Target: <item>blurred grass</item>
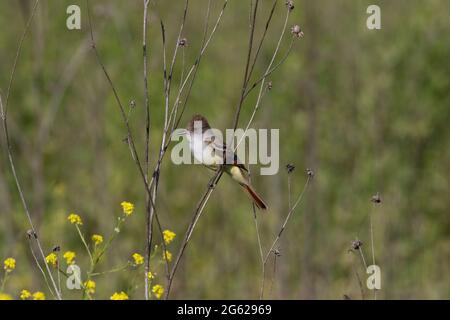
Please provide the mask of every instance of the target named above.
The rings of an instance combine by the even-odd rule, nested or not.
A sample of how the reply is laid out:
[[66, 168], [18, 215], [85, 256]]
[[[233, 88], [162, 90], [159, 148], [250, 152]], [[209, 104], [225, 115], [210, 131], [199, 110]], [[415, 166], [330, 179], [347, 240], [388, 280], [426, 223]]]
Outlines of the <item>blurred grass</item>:
[[[294, 163], [293, 194], [300, 192], [306, 178], [304, 168], [311, 167], [317, 174], [302, 204], [296, 211], [282, 238], [272, 298], [313, 298], [340, 299], [344, 293], [358, 299], [359, 292], [347, 250], [354, 237], [362, 238], [366, 255], [370, 256], [368, 216], [372, 209], [371, 196], [380, 191], [383, 202], [374, 215], [376, 259], [382, 270], [381, 298], [450, 298], [449, 282], [450, 234], [448, 173], [450, 168], [450, 82], [450, 57], [448, 1], [377, 1], [382, 11], [382, 30], [370, 31], [365, 28], [366, 10], [371, 1], [322, 0], [318, 1], [296, 1], [290, 24], [299, 23], [305, 33], [284, 65], [270, 77], [274, 87], [265, 98], [253, 124], [254, 128], [280, 128], [280, 173], [274, 176], [254, 176], [254, 184], [270, 205], [270, 213], [259, 216], [263, 245], [267, 249], [287, 212], [287, 163]], [[106, 269], [125, 263], [135, 251], [143, 253], [145, 245], [145, 194], [128, 148], [122, 141], [126, 134], [113, 95], [87, 43], [88, 31], [85, 3], [81, 1], [82, 31], [68, 31], [65, 26], [66, 7], [74, 1], [41, 1], [30, 33], [25, 41], [10, 99], [9, 121], [18, 170], [44, 245], [49, 250], [57, 244], [80, 255], [79, 265], [87, 267], [88, 261], [76, 233], [65, 218], [73, 210], [83, 216], [85, 234], [111, 232], [122, 200], [136, 203], [136, 212], [129, 220], [101, 267]], [[225, 176], [211, 198], [194, 234], [174, 283], [173, 298], [258, 298], [261, 277], [259, 257], [250, 203]], [[223, 128], [231, 125], [243, 75], [248, 28], [248, 1], [230, 1], [218, 31], [202, 61], [182, 125], [195, 113], [203, 113], [214, 127]], [[145, 136], [142, 73], [142, 2], [92, 1], [97, 47], [124, 104], [135, 99], [137, 107], [130, 118], [139, 149], [143, 153]], [[2, 151], [0, 160], [0, 259], [13, 255], [17, 260], [17, 267], [5, 290], [15, 295], [23, 288], [45, 290], [45, 285], [30, 255], [25, 234], [28, 227], [8, 166], [6, 153]], [[194, 207], [207, 183], [210, 172], [199, 166], [176, 166], [166, 160], [162, 168], [158, 211], [164, 226], [176, 232], [178, 236], [172, 246], [178, 248]], [[5, 93], [18, 41], [31, 7], [31, 1], [14, 2], [2, 0], [0, 4], [0, 89]], [[163, 85], [160, 29], [156, 9], [151, 7], [149, 36], [152, 159], [155, 160], [163, 122]], [[184, 36], [188, 39], [186, 66], [192, 65], [200, 46], [207, 0], [191, 2]], [[155, 1], [165, 23], [170, 54], [176, 39], [184, 5]], [[257, 75], [262, 73], [272, 54], [284, 17], [284, 2], [280, 1], [256, 70]], [[74, 64], [47, 139], [40, 140], [37, 132], [72, 60]], [[107, 299], [115, 291], [126, 290], [131, 274], [120, 273], [97, 279], [98, 297]], [[256, 38], [261, 34], [271, 4], [263, 0]], [[254, 94], [244, 106], [240, 123], [245, 126], [255, 100]], [[212, 22], [221, 7], [221, 1], [213, 1]], [[176, 64], [174, 84], [178, 84], [182, 64]], [[143, 288], [139, 287], [131, 297], [141, 299]], [[64, 292], [66, 298], [80, 297], [78, 293]], [[73, 60], [78, 49], [81, 53], [78, 62]], [[4, 151], [4, 137], [0, 141]]]

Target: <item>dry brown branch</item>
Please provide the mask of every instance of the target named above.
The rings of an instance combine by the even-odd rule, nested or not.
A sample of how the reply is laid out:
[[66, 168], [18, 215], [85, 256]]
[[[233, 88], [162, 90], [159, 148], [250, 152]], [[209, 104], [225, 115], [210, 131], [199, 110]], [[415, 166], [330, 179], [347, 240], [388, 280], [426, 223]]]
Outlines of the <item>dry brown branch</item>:
[[[61, 300], [62, 298], [50, 269], [45, 259], [45, 255], [43, 250], [36, 230], [33, 223], [31, 214], [28, 208], [27, 202], [17, 174], [13, 156], [12, 147], [10, 140], [8, 129], [7, 118], [8, 104], [13, 82], [18, 61], [25, 37], [29, 29], [40, 0], [36, 0], [33, 7], [32, 12], [28, 20], [17, 49], [15, 59], [8, 86], [6, 97], [5, 105], [3, 105], [1, 93], [0, 96], [0, 116], [2, 120], [6, 144], [7, 152], [11, 170], [13, 175], [18, 192], [30, 226], [31, 231], [34, 236], [40, 257], [43, 259], [51, 284], [56, 294], [57, 299]], [[50, 292], [52, 292], [50, 285], [49, 287]]]

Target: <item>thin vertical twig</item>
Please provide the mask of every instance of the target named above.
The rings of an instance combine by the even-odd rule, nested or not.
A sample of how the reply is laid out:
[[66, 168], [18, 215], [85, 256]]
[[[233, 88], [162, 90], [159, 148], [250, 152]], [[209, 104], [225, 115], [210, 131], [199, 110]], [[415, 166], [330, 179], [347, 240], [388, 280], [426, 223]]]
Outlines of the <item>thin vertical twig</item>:
[[152, 190], [147, 180], [143, 165], [142, 164], [138, 155], [133, 136], [126, 112], [120, 99], [116, 89], [108, 72], [100, 57], [99, 53], [96, 47], [93, 31], [92, 21], [90, 11], [89, 0], [86, 0], [87, 11], [88, 17], [88, 21], [91, 44], [93, 50], [96, 57], [97, 62], [101, 68], [112, 90], [123, 120], [127, 134], [126, 140], [131, 152], [133, 160], [134, 160], [146, 189], [150, 200], [150, 204], [154, 211], [154, 215], [161, 237], [164, 249], [165, 245], [163, 238], [163, 234], [162, 227], [155, 209], [155, 205], [152, 199]]
[[[150, 107], [148, 85], [147, 47], [147, 33], [148, 11], [149, 0], [143, 0], [144, 4], [143, 23], [143, 36], [142, 40], [143, 56], [143, 75], [145, 110], [146, 114], [145, 145], [144, 157], [145, 167], [144, 171], [145, 173], [145, 179], [148, 185], [149, 179], [149, 165], [150, 161], [149, 157], [150, 139]], [[150, 260], [152, 243], [152, 222], [150, 196], [145, 189], [146, 203], [146, 217], [147, 239], [146, 244], [145, 267], [144, 281], [145, 299], [149, 300], [149, 283], [148, 274], [150, 271]]]
[[[349, 250], [351, 251], [348, 252], [352, 254], [352, 268], [356, 278], [360, 291], [361, 295], [361, 299], [364, 300], [365, 300], [364, 288], [362, 282], [361, 277], [360, 277], [356, 267], [355, 264], [354, 258], [353, 251]], [[359, 248], [358, 250], [359, 252], [361, 248]]]
[[[309, 185], [311, 177], [309, 174], [308, 177], [306, 181], [302, 191], [292, 206], [289, 210], [287, 215], [276, 237], [266, 255], [263, 262], [264, 266], [266, 265], [271, 254], [275, 252], [275, 247], [278, 243], [293, 213], [302, 200], [305, 193]], [[264, 272], [261, 289], [261, 293], [260, 297], [262, 300], [263, 296], [265, 279], [265, 271]]]
[[[168, 299], [174, 278], [180, 262], [195, 227], [212, 193], [216, 187], [223, 173], [223, 168], [221, 167], [211, 179], [206, 190], [202, 196], [194, 212], [192, 220], [188, 227], [182, 244], [173, 266], [166, 292], [165, 299]], [[248, 51], [243, 83], [239, 103], [235, 113], [234, 122], [234, 129], [236, 129], [238, 122], [241, 108], [244, 101], [243, 95], [244, 96], [246, 89], [251, 53], [253, 45], [253, 40], [256, 18], [256, 14], [259, 0], [256, 0], [255, 9], [254, 7], [252, 25], [250, 33]], [[218, 21], [221, 17], [228, 1], [225, 1], [224, 5], [220, 14]], [[202, 48], [199, 58], [201, 58], [204, 49]], [[214, 32], [218, 24], [217, 21], [213, 31]], [[184, 110], [183, 107], [179, 120], [181, 116]], [[205, 45], [209, 42], [209, 38]], [[194, 67], [197, 63], [198, 59], [194, 65]]]
[[[376, 265], [375, 258], [374, 237], [373, 226], [373, 220], [372, 213], [370, 213], [370, 230], [371, 244], [372, 260], [372, 264], [375, 265]], [[374, 299], [377, 300], [377, 290], [378, 289], [374, 288]]]
[[14, 161], [8, 129], [7, 120], [8, 104], [13, 82], [18, 61], [21, 52], [25, 37], [29, 29], [40, 0], [36, 0], [33, 7], [31, 14], [28, 20], [18, 46], [13, 67], [7, 89], [5, 105], [3, 107], [2, 97], [0, 93], [0, 116], [2, 120], [6, 143], [6, 147], [11, 170], [13, 175], [18, 192], [32, 232], [35, 238], [39, 253], [44, 262], [49, 277], [52, 285], [56, 293], [56, 298], [61, 300], [62, 298], [57, 288], [57, 286], [50, 269], [45, 259], [45, 255], [35, 229], [25, 196], [18, 177]]
[[[45, 282], [52, 296], [55, 298], [55, 294], [54, 294], [52, 289], [49, 283], [45, 272], [41, 266], [39, 260], [36, 255], [32, 246], [31, 238], [32, 237], [28, 236], [29, 248], [30, 246], [30, 251], [37, 266], [43, 276]], [[57, 288], [56, 289], [57, 291]]]

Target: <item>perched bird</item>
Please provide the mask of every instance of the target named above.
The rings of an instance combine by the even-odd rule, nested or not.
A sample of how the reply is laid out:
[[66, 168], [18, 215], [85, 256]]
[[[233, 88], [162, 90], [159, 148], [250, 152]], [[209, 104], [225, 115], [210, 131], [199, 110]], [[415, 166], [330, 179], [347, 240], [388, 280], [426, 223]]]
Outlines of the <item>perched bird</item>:
[[205, 117], [198, 115], [194, 115], [192, 119], [188, 122], [187, 128], [181, 131], [179, 135], [185, 135], [188, 141], [190, 149], [195, 159], [208, 168], [214, 170], [218, 170], [223, 163], [223, 171], [231, 176], [248, 194], [258, 208], [264, 210], [268, 207], [265, 202], [253, 188], [249, 181], [248, 175], [248, 171], [244, 164], [240, 163], [237, 156], [233, 150], [227, 149], [227, 145], [223, 143], [219, 137], [215, 135]]

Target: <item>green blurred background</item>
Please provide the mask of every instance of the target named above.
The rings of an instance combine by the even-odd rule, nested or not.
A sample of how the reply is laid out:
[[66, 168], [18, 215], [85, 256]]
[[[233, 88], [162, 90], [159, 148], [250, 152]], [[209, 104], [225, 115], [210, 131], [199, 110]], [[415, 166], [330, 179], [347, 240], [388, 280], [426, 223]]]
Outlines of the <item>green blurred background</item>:
[[[342, 299], [344, 294], [356, 299], [361, 297], [353, 266], [365, 282], [366, 275], [357, 255], [348, 252], [352, 239], [361, 238], [366, 259], [370, 259], [370, 214], [373, 218], [375, 255], [382, 272], [382, 288], [377, 297], [387, 299], [413, 298], [450, 299], [450, 186], [448, 181], [450, 169], [450, 1], [442, 0], [350, 1], [346, 0], [296, 1], [288, 26], [298, 23], [306, 35], [297, 41], [289, 58], [270, 78], [274, 88], [265, 96], [252, 128], [280, 128], [280, 172], [274, 176], [253, 176], [254, 186], [269, 202], [270, 212], [258, 216], [263, 247], [268, 250], [288, 210], [287, 163], [297, 166], [292, 175], [292, 198], [300, 193], [306, 180], [305, 168], [312, 168], [316, 175], [302, 202], [294, 214], [282, 238], [272, 286], [273, 260], [267, 266], [266, 299]], [[145, 195], [140, 177], [126, 144], [121, 141], [126, 134], [115, 99], [90, 47], [85, 1], [69, 0], [40, 2], [20, 57], [9, 103], [9, 124], [18, 173], [44, 248], [48, 253], [54, 245], [77, 252], [77, 262], [82, 269], [88, 267], [88, 258], [73, 226], [67, 222], [70, 211], [82, 215], [86, 235], [111, 233], [123, 199], [135, 203], [137, 208], [97, 270], [102, 271], [125, 264], [133, 252], [145, 252]], [[174, 282], [172, 298], [256, 299], [260, 296], [261, 266], [251, 204], [228, 177], [222, 178], [198, 224]], [[183, 127], [194, 113], [203, 113], [215, 128], [231, 127], [239, 97], [248, 41], [249, 1], [230, 0], [216, 34], [202, 60], [182, 122]], [[144, 149], [145, 117], [142, 72], [142, 1], [115, 1], [91, 1], [97, 47], [125, 106], [133, 99], [137, 103], [130, 119], [141, 157]], [[15, 297], [22, 288], [48, 291], [31, 255], [26, 234], [28, 226], [8, 164], [4, 138], [2, 132], [0, 163], [0, 260], [13, 255], [18, 263], [4, 290]], [[194, 209], [212, 173], [200, 166], [175, 166], [167, 156], [162, 168], [157, 209], [163, 225], [178, 234], [169, 249], [175, 256]], [[149, 11], [149, 73], [151, 105], [151, 155], [153, 167], [160, 143], [164, 115], [161, 38], [159, 15], [165, 22], [169, 57], [174, 48], [185, 1], [153, 1]], [[5, 95], [19, 40], [34, 2], [0, 0], [0, 88]], [[133, 299], [143, 299], [142, 268], [98, 277], [96, 298], [108, 299], [114, 291], [126, 290]], [[184, 35], [189, 41], [185, 53], [186, 67], [193, 64], [202, 40], [207, 0], [194, 0], [190, 3]], [[255, 79], [263, 73], [276, 45], [285, 18], [285, 2], [280, 0], [255, 70]], [[66, 29], [66, 7], [72, 3], [81, 6], [82, 31]], [[367, 6], [375, 3], [381, 7], [382, 29], [374, 31], [366, 29]], [[261, 35], [272, 1], [262, 0], [258, 17], [256, 40]], [[252, 94], [244, 105], [239, 125], [245, 127], [257, 98]], [[215, 21], [223, 2], [213, 0], [211, 23]], [[178, 86], [182, 65], [180, 59], [175, 67], [174, 92]], [[379, 191], [383, 202], [375, 208], [369, 199]], [[64, 290], [64, 298], [79, 298], [81, 293]], [[280, 52], [285, 53], [291, 36], [288, 31]], [[160, 269], [156, 281], [164, 285], [164, 269]]]

